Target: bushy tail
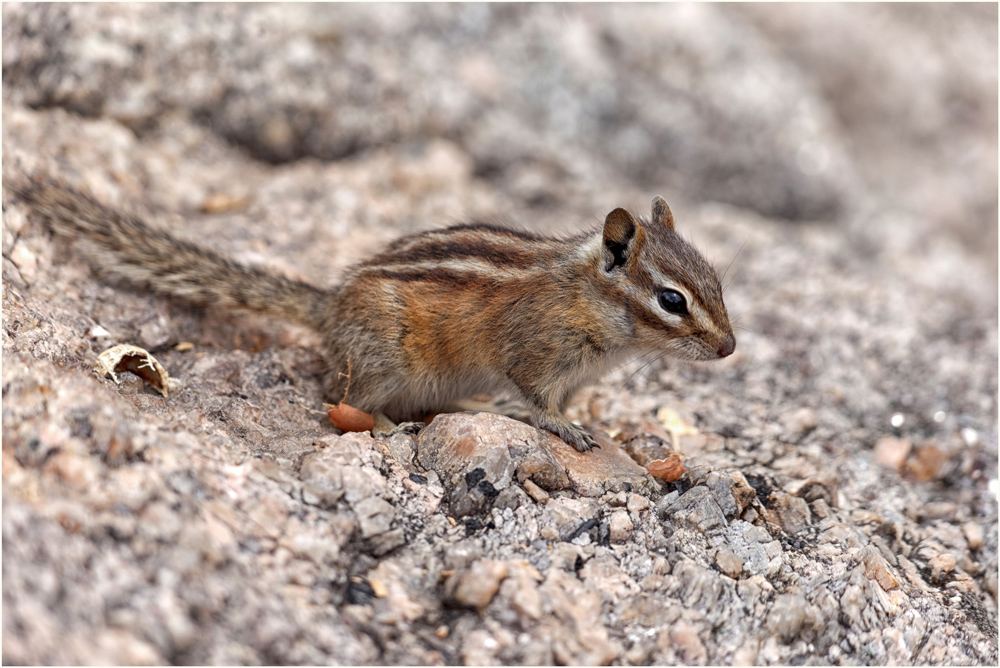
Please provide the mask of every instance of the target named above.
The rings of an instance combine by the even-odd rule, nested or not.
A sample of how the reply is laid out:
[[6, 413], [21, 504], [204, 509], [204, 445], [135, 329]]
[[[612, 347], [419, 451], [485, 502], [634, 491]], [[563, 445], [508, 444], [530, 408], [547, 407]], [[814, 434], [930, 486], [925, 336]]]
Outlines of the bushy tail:
[[5, 180], [10, 190], [45, 217], [55, 232], [77, 239], [78, 245], [98, 271], [165, 295], [179, 297], [200, 305], [235, 307], [276, 314], [293, 319], [317, 329], [321, 327], [329, 293], [315, 286], [258, 268], [243, 265], [210, 250], [178, 238], [138, 217], [102, 203], [89, 194], [46, 176], [36, 176], [31, 178], [16, 177]]

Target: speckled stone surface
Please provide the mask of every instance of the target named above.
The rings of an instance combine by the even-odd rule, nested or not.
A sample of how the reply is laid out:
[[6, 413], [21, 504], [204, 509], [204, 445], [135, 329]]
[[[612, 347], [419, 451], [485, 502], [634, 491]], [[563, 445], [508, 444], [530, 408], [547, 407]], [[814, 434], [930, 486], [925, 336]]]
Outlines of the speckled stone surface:
[[[198, 310], [100, 279], [66, 241], [53, 239], [25, 205], [3, 194], [3, 661], [30, 664], [916, 664], [997, 665], [997, 8], [980, 6], [59, 5], [3, 5], [3, 171], [49, 170], [236, 257], [325, 284], [400, 234], [469, 219], [508, 221], [539, 232], [564, 233], [594, 226], [617, 205], [644, 213], [653, 194], [665, 195], [685, 236], [726, 274], [726, 303], [739, 325], [735, 355], [712, 365], [635, 359], [573, 398], [567, 414], [609, 442], [597, 456], [580, 455], [519, 422], [482, 414], [444, 415], [418, 435], [339, 434], [324, 415], [316, 334], [270, 318]], [[147, 348], [179, 384], [165, 398], [127, 371], [116, 383], [93, 372], [98, 354], [119, 343]], [[680, 455], [687, 473], [670, 484], [644, 475], [641, 466], [671, 454]], [[470, 446], [480, 465], [455, 457]]]

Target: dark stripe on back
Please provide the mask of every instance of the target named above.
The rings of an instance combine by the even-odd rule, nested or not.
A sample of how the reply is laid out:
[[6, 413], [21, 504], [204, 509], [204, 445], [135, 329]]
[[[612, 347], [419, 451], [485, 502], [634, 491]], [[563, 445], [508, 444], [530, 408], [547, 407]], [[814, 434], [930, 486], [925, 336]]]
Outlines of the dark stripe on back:
[[504, 236], [529, 241], [553, 241], [551, 239], [526, 231], [494, 224], [482, 223], [471, 223], [467, 224], [461, 224], [445, 228], [449, 231], [469, 230], [472, 231], [485, 231], [498, 234]]
[[536, 249], [527, 251], [512, 244], [504, 246], [475, 239], [458, 239], [446, 241], [428, 241], [422, 244], [416, 245], [389, 257], [380, 257], [378, 264], [398, 263], [399, 260], [410, 262], [458, 260], [470, 258], [481, 258], [493, 264], [526, 268], [539, 264], [540, 260], [550, 260], [551, 254]]
[[407, 283], [412, 282], [425, 282], [437, 284], [443, 286], [460, 286], [481, 285], [488, 286], [495, 280], [481, 274], [469, 272], [459, 272], [445, 268], [423, 269], [401, 269], [395, 270], [368, 268], [362, 274], [362, 278], [373, 278], [389, 280]]

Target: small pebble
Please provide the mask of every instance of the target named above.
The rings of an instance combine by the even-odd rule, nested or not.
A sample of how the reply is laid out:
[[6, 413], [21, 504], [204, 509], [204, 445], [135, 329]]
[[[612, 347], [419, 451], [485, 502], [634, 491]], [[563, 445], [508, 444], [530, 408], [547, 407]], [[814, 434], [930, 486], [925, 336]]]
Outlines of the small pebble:
[[10, 259], [20, 272], [23, 279], [30, 283], [34, 281], [37, 271], [37, 259], [35, 253], [28, 249], [25, 243], [18, 241], [10, 255]]
[[715, 559], [717, 565], [723, 573], [732, 578], [737, 579], [742, 572], [743, 565], [741, 560], [731, 549], [723, 547], [718, 550], [716, 554]]
[[971, 550], [979, 550], [983, 544], [984, 534], [982, 526], [975, 522], [969, 522], [962, 525], [962, 530], [969, 546]]
[[523, 487], [525, 491], [536, 503], [543, 504], [547, 503], [551, 496], [543, 489], [529, 479], [526, 479], [523, 484]]
[[916, 448], [914, 454], [907, 462], [907, 469], [917, 480], [924, 482], [938, 478], [941, 474], [948, 459], [944, 453], [933, 443], [927, 443]]
[[888, 591], [898, 587], [899, 583], [888, 568], [882, 556], [874, 545], [869, 545], [862, 549], [861, 558], [863, 563], [865, 576], [871, 580], [875, 581], [880, 585], [882, 589]]
[[788, 432], [793, 436], [800, 436], [816, 427], [818, 423], [817, 419], [813, 411], [808, 408], [801, 408], [785, 418], [785, 426]]
[[876, 444], [874, 450], [875, 461], [883, 467], [899, 472], [910, 453], [912, 448], [912, 444], [910, 440], [897, 438], [893, 436], [883, 436]]
[[937, 583], [943, 582], [951, 572], [955, 569], [956, 563], [955, 557], [949, 553], [943, 553], [934, 557], [928, 562], [928, 566], [931, 570], [931, 580]]
[[474, 563], [461, 577], [453, 595], [454, 600], [462, 605], [479, 609], [486, 607], [490, 602], [498, 590], [502, 581], [508, 574], [507, 566], [502, 562], [490, 560], [481, 560]]
[[794, 534], [806, 528], [810, 523], [811, 519], [808, 504], [805, 500], [799, 497], [795, 497], [780, 491], [774, 491], [772, 495], [771, 508], [776, 515], [781, 526], [790, 534]]
[[627, 505], [628, 512], [634, 513], [638, 513], [651, 507], [651, 503], [648, 498], [638, 494], [629, 494]]
[[376, 597], [381, 598], [385, 598], [388, 594], [388, 588], [382, 581], [376, 578], [370, 578], [368, 582]]
[[627, 510], [616, 510], [611, 515], [609, 524], [610, 536], [611, 541], [619, 543], [623, 542], [628, 539], [634, 527]]
[[696, 627], [684, 621], [678, 621], [671, 631], [672, 644], [679, 649], [684, 662], [689, 665], [703, 665], [707, 659], [707, 651], [700, 638]]

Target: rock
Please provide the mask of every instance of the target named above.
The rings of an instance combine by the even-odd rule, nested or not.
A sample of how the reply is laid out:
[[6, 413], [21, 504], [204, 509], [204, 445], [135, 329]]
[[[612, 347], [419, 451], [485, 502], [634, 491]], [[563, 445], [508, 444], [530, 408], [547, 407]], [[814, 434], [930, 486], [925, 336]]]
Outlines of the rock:
[[390, 530], [395, 519], [395, 508], [385, 500], [375, 496], [370, 496], [353, 504], [352, 508], [357, 516], [359, 529], [363, 538], [369, 538], [386, 532]]
[[[854, 624], [860, 623], [862, 611], [868, 606], [868, 598], [866, 595], [865, 589], [857, 584], [852, 583], [847, 586], [844, 591], [839, 600], [840, 607], [842, 614]], [[794, 612], [790, 612], [789, 616], [794, 618]]]
[[586, 453], [580, 453], [553, 435], [546, 433], [547, 441], [543, 441], [566, 471], [570, 483], [569, 488], [575, 492], [584, 496], [596, 497], [609, 490], [619, 491], [627, 485], [635, 488], [649, 484], [646, 471], [635, 463], [618, 445], [607, 440], [599, 435], [595, 435], [601, 447]]
[[417, 439], [417, 460], [424, 468], [436, 471], [445, 483], [452, 512], [457, 517], [486, 512], [493, 504], [497, 496], [512, 483], [516, 467], [506, 443], [521, 438], [537, 439], [537, 431], [529, 426], [502, 416], [486, 413], [439, 414], [426, 428], [422, 429]]
[[[642, 433], [629, 438], [624, 445], [625, 452], [640, 466], [646, 467], [653, 461], [661, 461], [673, 454], [667, 443], [661, 437], [646, 433]], [[654, 426], [662, 431], [662, 427], [657, 423]], [[665, 431], [662, 436], [667, 437]]]
[[907, 439], [902, 439], [892, 436], [883, 436], [876, 444], [874, 450], [875, 461], [880, 465], [895, 471], [900, 471], [909, 455], [912, 448], [912, 442]]
[[976, 551], [982, 549], [984, 534], [982, 526], [976, 522], [968, 522], [962, 525], [962, 530], [968, 544], [970, 550]]
[[931, 570], [931, 580], [936, 583], [941, 583], [947, 580], [950, 573], [955, 569], [956, 563], [956, 558], [951, 554], [946, 552], [937, 555], [928, 562], [928, 566]]
[[768, 613], [766, 623], [768, 631], [778, 636], [784, 642], [789, 642], [822, 628], [822, 621], [814, 607], [801, 594], [782, 594], [777, 596]]
[[409, 464], [412, 460], [415, 452], [416, 440], [412, 435], [404, 433], [396, 433], [384, 441], [389, 456], [404, 465]]
[[707, 487], [711, 490], [714, 497], [724, 515], [728, 518], [737, 517], [742, 511], [735, 498], [733, 491], [736, 485], [736, 480], [732, 477], [713, 471], [706, 476], [704, 482]]
[[406, 540], [405, 532], [401, 526], [375, 535], [368, 540], [369, 549], [373, 555], [377, 557], [382, 556], [405, 544]]
[[705, 533], [710, 533], [721, 529], [726, 526], [726, 519], [724, 514], [711, 490], [704, 486], [696, 486], [687, 491], [675, 501], [663, 509], [661, 516], [664, 520], [679, 524], [686, 524]]
[[609, 638], [607, 630], [601, 619], [601, 596], [595, 591], [587, 589], [573, 575], [561, 570], [550, 569], [540, 589], [543, 598], [554, 619], [545, 623], [545, 632], [552, 642], [552, 650], [556, 661], [564, 665], [605, 665], [621, 654], [621, 648]]
[[495, 498], [492, 508], [501, 510], [506, 509], [514, 510], [529, 502], [529, 495], [520, 487], [516, 485], [511, 485], [501, 491]]
[[715, 558], [715, 562], [722, 572], [728, 576], [735, 579], [739, 578], [743, 569], [743, 565], [740, 559], [731, 549], [723, 547], [716, 552]]
[[632, 578], [620, 568], [616, 560], [607, 556], [599, 556], [587, 561], [579, 571], [579, 576], [591, 590], [601, 592], [602, 596], [613, 603], [617, 603], [631, 595], [640, 592], [640, 587]]
[[559, 539], [559, 532], [553, 527], [549, 526], [545, 526], [540, 529], [540, 535], [545, 539], [549, 541], [554, 541]]
[[529, 479], [525, 479], [523, 483], [524, 490], [532, 499], [538, 503], [543, 504], [547, 503], [549, 500], [549, 494]]
[[622, 507], [626, 505], [627, 501], [627, 494], [623, 491], [614, 494], [610, 496], [612, 497], [607, 501], [610, 506], [615, 507]]
[[542, 581], [542, 576], [526, 562], [510, 562], [508, 566], [508, 576], [503, 582], [500, 589], [500, 594], [509, 601], [512, 608], [518, 615], [522, 624], [526, 626], [542, 617], [544, 611], [543, 602], [537, 584]]
[[437, 415], [428, 427], [421, 430], [417, 440], [417, 459], [424, 468], [437, 471], [443, 478], [465, 474], [476, 469], [482, 469], [485, 477], [497, 490], [505, 488], [513, 479], [515, 464], [508, 453], [507, 442], [520, 438], [536, 438], [537, 430], [520, 422], [489, 413], [457, 413]]
[[14, 247], [10, 254], [10, 258], [13, 263], [18, 269], [22, 278], [30, 284], [34, 282], [37, 274], [37, 255], [23, 242], [19, 241]]
[[48, 459], [44, 469], [45, 473], [52, 476], [57, 480], [70, 487], [80, 490], [86, 489], [98, 478], [98, 464], [88, 456], [65, 451], [58, 452]]
[[949, 458], [933, 443], [927, 443], [916, 447], [913, 456], [906, 462], [906, 470], [919, 481], [924, 482], [939, 478]]
[[756, 492], [741, 471], [734, 471], [729, 474], [733, 481], [731, 492], [738, 508], [738, 512], [741, 514], [747, 509], [756, 497]]
[[767, 508], [776, 518], [779, 525], [789, 534], [796, 534], [809, 526], [811, 519], [808, 503], [804, 499], [792, 496], [781, 491], [773, 491]]
[[869, 545], [861, 550], [861, 558], [864, 569], [865, 576], [871, 580], [875, 581], [885, 590], [890, 590], [899, 586], [899, 582], [888, 568], [882, 556], [874, 546]]
[[452, 597], [460, 605], [481, 609], [485, 607], [490, 603], [500, 587], [501, 582], [507, 577], [508, 569], [505, 563], [489, 560], [481, 560], [472, 564], [460, 577]]
[[330, 507], [343, 497], [350, 505], [371, 496], [385, 496], [389, 494], [387, 483], [375, 467], [362, 465], [362, 448], [374, 447], [374, 442], [369, 435], [366, 440], [359, 434], [350, 434], [339, 437], [332, 437], [326, 447], [303, 458], [299, 476], [303, 483], [303, 495], [314, 505]]
[[487, 631], [479, 629], [470, 632], [462, 648], [462, 654], [464, 665], [499, 665], [496, 656], [502, 649], [501, 644]]
[[699, 636], [697, 627], [684, 621], [678, 621], [670, 630], [670, 638], [671, 644], [677, 647], [685, 665], [705, 665], [708, 656], [707, 651]]
[[587, 524], [596, 526], [597, 510], [596, 506], [583, 500], [566, 497], [559, 497], [551, 500], [545, 507], [544, 515], [548, 520], [547, 524], [554, 526], [563, 537], [567, 537]]
[[790, 414], [786, 415], [784, 422], [786, 433], [791, 439], [796, 440], [800, 439], [806, 434], [817, 426], [818, 421], [814, 412], [809, 408], [801, 408]]
[[616, 510], [611, 515], [609, 522], [610, 540], [618, 543], [625, 542], [631, 534], [633, 528], [633, 524], [627, 511], [623, 510]]
[[[182, 662], [201, 665], [600, 664], [997, 664], [996, 597], [996, 7], [987, 5], [314, 5], [5, 3], [4, 25], [3, 192], [3, 661], [16, 665], [60, 665]], [[443, 475], [416, 460], [417, 436], [340, 436], [318, 409], [324, 399], [322, 347], [339, 343], [275, 317], [192, 307], [93, 272], [84, 244], [57, 238], [12, 187], [19, 175], [53, 173], [237, 260], [328, 287], [401, 235], [460, 222], [496, 220], [538, 234], [576, 235], [622, 204], [641, 216], [658, 190], [667, 195], [679, 227], [721, 271], [730, 316], [743, 318], [735, 355], [713, 364], [625, 358], [567, 400], [564, 414], [626, 449], [638, 464], [681, 456], [689, 474], [671, 482], [617, 473], [598, 451], [580, 458], [591, 470], [573, 475], [546, 433], [510, 422], [509, 440], [483, 445], [505, 450], [515, 471], [505, 488], [485, 463]], [[165, 398], [95, 378], [89, 367], [104, 345], [146, 339], [185, 384]], [[506, 563], [509, 573], [484, 609], [460, 605], [450, 596], [473, 563]], [[782, 640], [781, 595], [801, 596], [824, 622]], [[774, 489], [808, 503], [808, 527], [788, 536], [771, 504]], [[914, 441], [898, 475], [877, 463], [872, 447], [887, 433]], [[612, 512], [626, 510], [634, 528], [623, 542], [609, 542]], [[681, 452], [655, 416], [666, 405], [689, 424], [669, 423]], [[794, 219], [822, 218], [807, 227], [765, 216], [769, 210]], [[532, 292], [510, 307], [527, 308], [544, 294]], [[364, 386], [356, 376], [345, 403]]]
[[651, 502], [647, 497], [637, 494], [629, 494], [626, 506], [630, 513], [638, 513], [651, 507]]
[[277, 483], [286, 494], [292, 495], [296, 487], [296, 482], [292, 474], [273, 460], [260, 459], [256, 459], [253, 463], [255, 469], [263, 475]]

